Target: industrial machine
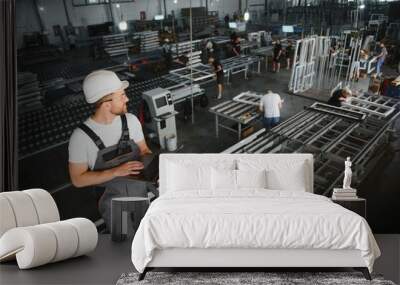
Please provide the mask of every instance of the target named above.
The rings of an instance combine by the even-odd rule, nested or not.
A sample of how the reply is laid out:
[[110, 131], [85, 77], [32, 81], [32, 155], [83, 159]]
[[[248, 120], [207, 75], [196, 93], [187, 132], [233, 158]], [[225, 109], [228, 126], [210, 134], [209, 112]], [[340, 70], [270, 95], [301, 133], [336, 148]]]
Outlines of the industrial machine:
[[257, 47], [265, 46], [271, 43], [272, 42], [271, 33], [272, 32], [261, 31], [256, 32], [248, 33], [248, 41], [251, 42], [257, 42]]
[[174, 105], [171, 93], [169, 90], [161, 88], [156, 88], [151, 90], [143, 92], [142, 96], [144, 100], [147, 104], [151, 117], [151, 121], [148, 123], [146, 123], [146, 127], [157, 134], [158, 140], [160, 145], [162, 149], [166, 149], [166, 142], [167, 138], [176, 138], [177, 134], [175, 116], [177, 113], [174, 108]]
[[175, 104], [179, 103], [187, 99], [190, 99], [191, 96], [195, 97], [204, 95], [204, 89], [201, 89], [199, 85], [197, 84], [193, 84], [192, 86], [188, 85], [176, 84], [178, 85], [172, 86], [167, 88], [171, 93], [172, 102]]

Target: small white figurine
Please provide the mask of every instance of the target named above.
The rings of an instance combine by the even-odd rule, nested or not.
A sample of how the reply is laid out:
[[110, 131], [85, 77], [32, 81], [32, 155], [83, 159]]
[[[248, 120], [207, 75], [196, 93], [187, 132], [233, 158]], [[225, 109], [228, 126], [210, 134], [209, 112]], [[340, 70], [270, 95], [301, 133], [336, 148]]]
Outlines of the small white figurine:
[[349, 158], [348, 156], [345, 162], [344, 178], [343, 183], [343, 189], [352, 189], [351, 187], [352, 171], [351, 169], [352, 163], [350, 160], [350, 156]]

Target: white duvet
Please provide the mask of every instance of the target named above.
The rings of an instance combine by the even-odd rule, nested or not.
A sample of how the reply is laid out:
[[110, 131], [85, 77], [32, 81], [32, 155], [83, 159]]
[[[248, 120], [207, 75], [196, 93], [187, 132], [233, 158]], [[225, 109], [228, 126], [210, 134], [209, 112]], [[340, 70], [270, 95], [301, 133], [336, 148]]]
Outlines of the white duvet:
[[380, 252], [369, 226], [362, 217], [334, 203], [324, 196], [304, 192], [249, 189], [222, 194], [218, 198], [215, 194], [208, 196], [204, 194], [200, 196], [197, 191], [189, 191], [164, 194], [153, 202], [141, 222], [132, 244], [132, 261], [136, 269], [141, 273], [151, 260], [155, 249], [176, 248], [243, 248], [338, 249], [359, 249], [367, 267], [372, 272], [374, 260], [380, 256]]

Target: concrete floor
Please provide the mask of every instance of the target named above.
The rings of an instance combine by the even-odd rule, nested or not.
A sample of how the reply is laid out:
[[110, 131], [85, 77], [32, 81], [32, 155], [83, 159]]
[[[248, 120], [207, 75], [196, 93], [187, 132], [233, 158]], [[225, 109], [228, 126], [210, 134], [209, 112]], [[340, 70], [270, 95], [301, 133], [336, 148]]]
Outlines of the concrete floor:
[[[130, 252], [131, 240], [119, 243], [112, 242], [109, 235], [99, 235], [99, 240], [97, 248], [87, 256], [83, 256], [72, 259], [27, 270], [19, 270], [15, 261], [6, 263], [0, 265], [0, 284], [5, 285], [16, 285], [29, 284], [33, 285], [54, 284], [115, 284], [122, 273], [133, 272], [135, 271], [130, 258]], [[400, 235], [376, 235], [375, 237], [382, 252], [382, 256], [376, 261], [374, 268], [374, 273], [381, 274], [388, 280], [391, 280], [398, 284], [400, 281]], [[342, 269], [336, 271], [342, 271]]]

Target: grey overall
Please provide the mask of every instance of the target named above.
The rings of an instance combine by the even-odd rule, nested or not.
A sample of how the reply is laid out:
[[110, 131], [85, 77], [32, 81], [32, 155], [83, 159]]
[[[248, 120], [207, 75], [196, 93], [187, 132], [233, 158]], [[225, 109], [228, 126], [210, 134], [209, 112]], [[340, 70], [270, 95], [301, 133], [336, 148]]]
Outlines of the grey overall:
[[[99, 149], [93, 171], [96, 171], [110, 169], [118, 166], [126, 162], [140, 159], [140, 149], [134, 141], [130, 139], [126, 116], [122, 115], [121, 117], [122, 129], [121, 137], [118, 143], [112, 146], [106, 147], [100, 138], [96, 135], [94, 131], [85, 124], [81, 124], [79, 127], [90, 137]], [[155, 187], [150, 183], [143, 181], [136, 180], [126, 177], [117, 177], [109, 181], [101, 184], [99, 186], [105, 187], [105, 191], [99, 201], [99, 211], [103, 218], [108, 229], [111, 230], [111, 200], [115, 197], [148, 197], [148, 191], [154, 191]]]

